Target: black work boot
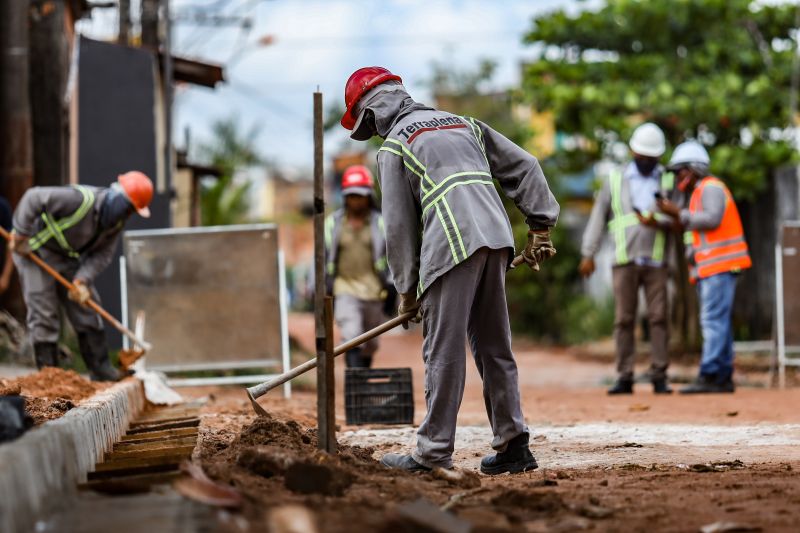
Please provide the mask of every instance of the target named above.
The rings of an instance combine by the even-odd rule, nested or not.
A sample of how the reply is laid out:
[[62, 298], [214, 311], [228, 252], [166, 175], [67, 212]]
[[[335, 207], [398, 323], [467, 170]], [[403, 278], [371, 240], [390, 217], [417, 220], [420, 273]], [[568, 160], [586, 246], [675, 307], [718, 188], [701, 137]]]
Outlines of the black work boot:
[[33, 343], [35, 362], [38, 369], [49, 366], [54, 367], [58, 367], [58, 348], [57, 343], [47, 342], [37, 342]]
[[383, 456], [381, 460], [381, 464], [389, 468], [403, 470], [410, 472], [429, 472], [431, 469], [419, 463], [410, 455], [398, 454], [391, 453]]
[[529, 440], [529, 433], [522, 433], [508, 442], [506, 450], [483, 458], [480, 465], [480, 469], [483, 474], [494, 475], [501, 474], [506, 472], [514, 474], [536, 469], [538, 465], [528, 446]]
[[724, 393], [732, 393], [736, 390], [734, 384], [730, 377], [723, 381], [719, 381], [717, 375], [712, 375], [700, 374], [695, 381], [678, 391], [682, 394]]
[[93, 381], [117, 381], [123, 377], [119, 371], [111, 364], [108, 353], [104, 331], [89, 331], [78, 334], [78, 339], [80, 351], [88, 370]]
[[610, 395], [629, 394], [633, 393], [633, 378], [621, 378], [623, 377], [617, 379], [616, 383], [606, 392]]
[[653, 388], [653, 392], [656, 394], [670, 394], [674, 391], [670, 386], [666, 378], [658, 378], [652, 380]]

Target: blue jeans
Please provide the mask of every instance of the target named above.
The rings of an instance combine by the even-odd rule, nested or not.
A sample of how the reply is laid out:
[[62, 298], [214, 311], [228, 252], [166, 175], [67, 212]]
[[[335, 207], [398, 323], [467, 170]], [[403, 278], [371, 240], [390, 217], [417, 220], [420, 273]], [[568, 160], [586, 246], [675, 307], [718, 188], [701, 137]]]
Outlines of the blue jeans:
[[733, 347], [733, 334], [731, 320], [731, 315], [738, 275], [729, 272], [725, 272], [698, 281], [698, 292], [700, 300], [700, 318], [703, 341], [702, 354], [700, 366], [700, 375], [716, 378], [716, 382], [724, 382], [732, 377], [734, 354]]

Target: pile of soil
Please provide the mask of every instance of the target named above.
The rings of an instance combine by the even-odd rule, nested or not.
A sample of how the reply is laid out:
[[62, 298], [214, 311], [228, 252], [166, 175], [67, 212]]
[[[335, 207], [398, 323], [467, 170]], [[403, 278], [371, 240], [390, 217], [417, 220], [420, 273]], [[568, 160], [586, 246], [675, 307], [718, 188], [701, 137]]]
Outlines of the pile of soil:
[[20, 395], [24, 397], [26, 402], [26, 410], [33, 419], [36, 425], [62, 416], [82, 400], [91, 396], [100, 390], [107, 388], [110, 384], [93, 382], [82, 377], [73, 371], [52, 367], [46, 367], [38, 372], [18, 378], [8, 380], [0, 379], [0, 395]]
[[733, 522], [740, 526], [773, 531], [793, 531], [800, 506], [800, 485], [795, 474], [799, 465], [775, 463], [745, 465], [737, 461], [734, 469], [684, 469], [671, 465], [607, 467], [578, 470], [539, 470], [530, 473], [490, 477], [467, 471], [412, 474], [385, 469], [373, 457], [374, 449], [343, 445], [333, 457], [316, 450], [317, 432], [290, 419], [284, 420], [271, 416], [252, 419], [238, 410], [206, 416], [195, 456], [210, 477], [239, 491], [246, 501], [242, 512], [251, 524], [265, 524], [267, 529], [277, 530], [276, 521], [287, 514], [299, 520], [298, 510], [309, 515], [320, 531], [466, 531], [541, 531], [612, 530], [693, 530], [717, 522]]
[[[331, 455], [318, 451], [316, 430], [305, 428], [293, 420], [283, 421], [270, 416], [262, 416], [245, 425], [237, 436], [231, 439], [220, 423], [202, 431], [197, 456], [211, 478], [235, 488], [246, 497], [245, 514], [258, 521], [267, 520], [271, 512], [291, 506], [302, 506], [311, 512], [322, 531], [425, 531], [426, 526], [448, 520], [471, 526], [473, 531], [496, 530], [497, 516], [503, 516], [506, 524], [520, 524], [574, 513], [561, 497], [549, 489], [557, 483], [545, 480], [543, 472], [517, 476], [525, 485], [516, 489], [482, 487], [482, 476], [470, 471], [459, 470], [454, 473], [439, 470], [432, 473], [414, 474], [386, 469], [373, 458], [374, 449], [355, 446], [340, 446], [337, 454]], [[480, 496], [481, 505], [478, 511], [471, 504]]]

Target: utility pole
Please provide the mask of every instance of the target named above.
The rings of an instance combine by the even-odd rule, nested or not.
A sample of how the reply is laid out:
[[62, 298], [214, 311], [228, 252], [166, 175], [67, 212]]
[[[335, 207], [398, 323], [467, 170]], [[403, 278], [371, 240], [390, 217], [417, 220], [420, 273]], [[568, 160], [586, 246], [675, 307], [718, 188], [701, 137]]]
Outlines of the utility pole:
[[[30, 2], [29, 21], [30, 25], [29, 46], [29, 92], [32, 120], [33, 152], [33, 184], [43, 186], [56, 186], [65, 184], [68, 168], [67, 129], [66, 110], [64, 104], [64, 92], [66, 84], [66, 67], [68, 63], [68, 48], [65, 33], [65, 3], [35, 0]], [[16, 4], [27, 4], [24, 2], [10, 2]]]
[[0, 85], [0, 193], [15, 205], [25, 190], [32, 185], [32, 162], [31, 115], [28, 91], [28, 9], [27, 2], [0, 2], [0, 80], [4, 80]]
[[158, 51], [159, 43], [159, 33], [158, 29], [159, 17], [159, 0], [141, 0], [141, 42], [142, 46], [151, 48]]
[[165, 136], [164, 157], [164, 171], [165, 181], [163, 185], [166, 190], [158, 192], [165, 192], [172, 187], [172, 172], [173, 168], [172, 145], [172, 116], [173, 94], [172, 34], [172, 26], [170, 16], [170, 11], [169, 0], [162, 0], [163, 8], [164, 33], [163, 38], [163, 70], [162, 75], [164, 106], [164, 118], [165, 122], [164, 127]]
[[130, 41], [131, 19], [131, 11], [130, 0], [119, 0], [118, 34], [117, 43], [124, 46], [128, 46]]
[[[33, 177], [32, 159], [31, 114], [28, 88], [28, 3], [21, 1], [1, 1], [0, 6], [0, 86], [0, 194], [8, 199], [14, 207], [26, 189], [32, 185]], [[24, 320], [25, 308], [18, 284], [12, 283], [11, 289], [0, 297], [1, 305], [19, 320]]]

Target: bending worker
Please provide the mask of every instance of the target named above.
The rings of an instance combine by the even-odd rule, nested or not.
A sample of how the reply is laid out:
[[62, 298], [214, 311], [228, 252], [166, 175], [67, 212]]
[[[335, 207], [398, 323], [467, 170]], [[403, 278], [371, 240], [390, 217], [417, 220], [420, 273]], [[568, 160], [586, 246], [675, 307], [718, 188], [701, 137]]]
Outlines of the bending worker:
[[[14, 260], [20, 275], [23, 295], [27, 308], [27, 325], [32, 339], [37, 367], [58, 366], [59, 303], [77, 334], [81, 354], [93, 380], [117, 380], [120, 376], [109, 360], [102, 318], [84, 304], [90, 299], [100, 303], [93, 281], [111, 262], [124, 224], [134, 211], [149, 218], [149, 207], [153, 194], [152, 181], [142, 172], [132, 171], [119, 176], [117, 182], [107, 189], [80, 185], [60, 187], [34, 187], [25, 192], [14, 213], [12, 247], [15, 253]], [[52, 277], [26, 256], [35, 251], [42, 259], [75, 285], [75, 290], [68, 292]]]
[[583, 277], [589, 277], [595, 270], [594, 256], [600, 247], [607, 226], [614, 239], [615, 255], [613, 270], [613, 289], [615, 301], [615, 316], [614, 331], [617, 361], [617, 381], [608, 391], [609, 395], [633, 393], [635, 349], [634, 335], [639, 289], [644, 288], [651, 344], [651, 358], [650, 377], [655, 393], [672, 393], [667, 380], [668, 354], [667, 292], [668, 269], [665, 261], [668, 231], [671, 222], [657, 220], [651, 215], [656, 206], [656, 194], [671, 194], [674, 187], [674, 176], [664, 170], [658, 161], [666, 149], [664, 133], [654, 123], [644, 123], [635, 129], [629, 144], [634, 159], [621, 172], [614, 170], [603, 184], [595, 202], [584, 234], [581, 252], [583, 257], [578, 269]]
[[[343, 207], [327, 217], [325, 224], [326, 261], [328, 293], [335, 296], [335, 318], [342, 336], [342, 342], [346, 342], [381, 324], [383, 317], [383, 301], [390, 278], [386, 255], [383, 216], [374, 206], [372, 174], [364, 165], [354, 165], [345, 170], [342, 180]], [[352, 368], [356, 367], [369, 368], [379, 345], [376, 338], [346, 352], [346, 366]]]
[[688, 209], [681, 209], [669, 200], [658, 201], [658, 209], [680, 222], [684, 229], [692, 283], [697, 283], [700, 302], [700, 316], [703, 344], [699, 375], [693, 383], [681, 389], [679, 393], [734, 393], [733, 370], [734, 356], [731, 317], [738, 274], [752, 266], [738, 210], [730, 191], [720, 179], [709, 174], [710, 157], [704, 147], [696, 141], [689, 141], [677, 146], [668, 165], [676, 173], [679, 189], [690, 196]]
[[399, 314], [416, 311], [423, 324], [427, 414], [419, 428], [416, 448], [412, 455], [388, 454], [381, 459], [385, 466], [411, 471], [425, 471], [435, 467], [451, 468], [454, 448], [456, 420], [464, 389], [466, 365], [465, 341], [467, 337], [483, 383], [485, 402], [494, 437], [491, 444], [497, 453], [481, 460], [482, 473], [520, 472], [538, 467], [528, 447], [529, 435], [521, 410], [517, 368], [511, 348], [511, 338], [504, 283], [515, 249], [510, 223], [494, 184], [495, 179], [526, 217], [530, 228], [527, 244], [521, 257], [530, 268], [538, 271], [540, 263], [555, 254], [548, 232], [558, 219], [559, 207], [535, 158], [486, 125], [471, 118], [453, 115], [415, 102], [404, 89], [400, 77], [381, 67], [366, 67], [352, 74], [345, 87], [346, 111], [341, 122], [355, 140], [367, 140], [376, 134], [385, 140], [377, 155], [386, 229], [389, 264], [400, 299]]

